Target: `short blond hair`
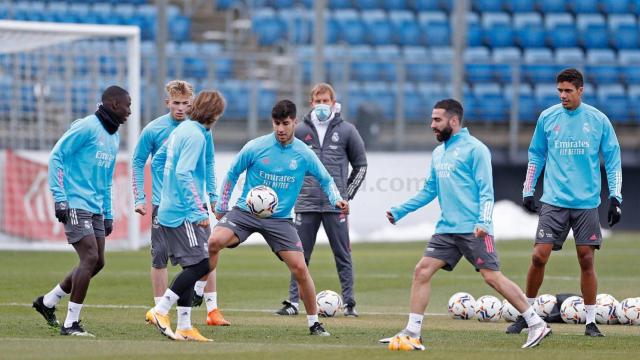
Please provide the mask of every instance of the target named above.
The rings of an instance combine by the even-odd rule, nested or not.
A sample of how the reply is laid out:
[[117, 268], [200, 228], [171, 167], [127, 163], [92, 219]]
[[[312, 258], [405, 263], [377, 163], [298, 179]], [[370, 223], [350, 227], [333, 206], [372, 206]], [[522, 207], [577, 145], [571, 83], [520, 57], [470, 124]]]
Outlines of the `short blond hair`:
[[328, 92], [332, 101], [336, 101], [336, 95], [334, 90], [331, 85], [330, 85], [326, 83], [317, 83], [312, 89], [310, 95], [310, 101], [313, 102], [313, 98], [318, 94], [324, 93]]
[[186, 81], [182, 80], [171, 80], [166, 84], [165, 88], [168, 98], [186, 96], [193, 99], [194, 94], [193, 85]]
[[211, 124], [215, 123], [225, 110], [226, 105], [226, 101], [220, 92], [214, 90], [210, 91], [203, 91], [198, 94], [187, 114], [189, 118], [202, 124]]

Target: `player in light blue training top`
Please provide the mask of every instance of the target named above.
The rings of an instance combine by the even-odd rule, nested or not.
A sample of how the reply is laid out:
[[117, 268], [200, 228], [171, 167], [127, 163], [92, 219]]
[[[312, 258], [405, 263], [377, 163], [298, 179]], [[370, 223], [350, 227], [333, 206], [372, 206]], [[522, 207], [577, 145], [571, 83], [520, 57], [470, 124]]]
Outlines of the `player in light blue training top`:
[[[296, 106], [290, 100], [282, 100], [273, 107], [271, 116], [274, 132], [250, 141], [240, 152], [233, 163], [224, 182], [216, 209], [216, 216], [219, 220], [209, 241], [209, 249], [211, 268], [216, 269], [219, 253], [223, 248], [236, 246], [243, 242], [254, 232], [262, 234], [274, 253], [286, 264], [298, 283], [307, 314], [310, 335], [329, 336], [318, 320], [315, 287], [304, 259], [302, 245], [292, 220], [292, 210], [307, 173], [316, 177], [332, 205], [340, 209], [344, 212], [348, 212], [348, 202], [342, 199], [333, 179], [312, 150], [294, 136], [296, 121]], [[246, 205], [246, 196], [249, 190], [257, 185], [265, 185], [272, 188], [277, 194], [279, 202], [272, 216], [268, 218], [260, 218], [249, 211]], [[233, 209], [229, 210], [229, 199], [240, 174], [246, 171], [245, 184], [240, 198]]]
[[463, 111], [462, 105], [457, 100], [447, 99], [436, 103], [432, 112], [431, 127], [441, 144], [433, 152], [430, 172], [423, 188], [416, 196], [399, 206], [391, 208], [387, 213], [388, 222], [395, 224], [408, 214], [428, 204], [437, 197], [441, 210], [441, 217], [436, 226], [435, 231], [415, 269], [411, 291], [409, 319], [406, 328], [393, 337], [380, 340], [389, 343], [390, 350], [424, 350], [421, 334], [425, 311], [429, 301], [431, 278], [440, 268], [451, 271], [463, 256], [479, 271], [484, 280], [521, 312], [531, 328], [523, 348], [535, 347], [552, 331], [528, 303], [521, 289], [499, 271], [499, 261], [493, 236], [492, 215], [494, 199], [490, 151], [487, 147], [462, 127]]
[[[160, 332], [169, 337], [178, 340], [211, 341], [201, 335], [198, 330], [191, 325], [191, 308], [195, 283], [210, 273], [207, 241], [210, 234], [209, 213], [205, 203], [205, 192], [207, 172], [207, 143], [211, 128], [224, 111], [226, 101], [218, 91], [203, 91], [198, 95], [188, 113], [190, 119], [186, 120], [171, 133], [168, 140], [156, 154], [152, 166], [159, 166], [158, 162], [165, 163], [161, 196], [157, 218], [160, 235], [166, 241], [168, 254], [173, 265], [179, 264], [183, 270], [175, 277], [173, 282], [153, 308], [146, 313], [146, 320], [155, 325]], [[177, 302], [178, 323], [175, 333], [171, 329], [169, 310]], [[161, 159], [161, 154], [167, 157]]]
[[[584, 87], [582, 74], [577, 69], [565, 69], [557, 77], [557, 86], [561, 102], [543, 111], [538, 120], [529, 149], [529, 161], [523, 189], [523, 207], [534, 214], [538, 209], [534, 199], [535, 185], [544, 167], [544, 188], [531, 265], [528, 272], [526, 294], [530, 303], [534, 300], [543, 282], [545, 266], [552, 250], [560, 250], [571, 228], [573, 232], [581, 271], [581, 286], [587, 315], [585, 335], [597, 337], [603, 336], [595, 323], [595, 306], [597, 290], [597, 280], [593, 261], [596, 249], [600, 248], [602, 241], [598, 211], [601, 189], [600, 155], [602, 155], [607, 176], [609, 201], [608, 220], [610, 228], [620, 220], [622, 197], [621, 190], [622, 178], [620, 148], [613, 127], [607, 116], [592, 106], [581, 102]], [[526, 325], [519, 319], [507, 329], [507, 333], [520, 333]]]
[[[185, 120], [193, 99], [193, 86], [188, 82], [181, 80], [171, 80], [165, 87], [167, 98], [165, 102], [170, 112], [150, 122], [142, 131], [132, 159], [133, 189], [135, 200], [135, 211], [143, 216], [147, 213], [146, 206], [146, 198], [144, 190], [144, 167], [150, 155], [152, 159], [168, 138], [172, 131]], [[167, 269], [168, 257], [166, 239], [161, 237], [157, 220], [157, 214], [162, 188], [162, 179], [165, 165], [164, 161], [153, 161], [151, 166], [152, 184], [152, 210], [151, 253], [152, 257], [151, 276], [155, 304], [159, 301], [168, 286], [168, 274]], [[193, 306], [201, 306], [204, 297], [208, 311], [207, 322], [210, 325], [229, 325], [217, 307], [216, 275], [213, 271], [207, 280], [200, 280], [195, 284], [194, 301]], [[212, 136], [208, 134], [205, 138], [206, 144], [206, 172], [207, 191], [212, 209], [217, 199], [215, 172], [214, 145]]]
[[50, 326], [59, 326], [55, 313], [56, 306], [63, 297], [70, 294], [67, 317], [60, 330], [61, 335], [86, 336], [93, 336], [80, 325], [80, 314], [90, 281], [104, 266], [105, 237], [110, 235], [113, 229], [112, 186], [120, 138], [118, 132], [119, 126], [125, 122], [130, 114], [131, 98], [126, 90], [117, 86], [112, 86], [103, 91], [101, 104], [95, 114], [73, 122], [70, 128], [58, 141], [52, 151], [49, 162], [49, 185], [55, 201], [55, 216], [64, 226], [68, 242], [72, 244], [79, 257], [80, 262], [57, 286], [48, 293], [35, 299], [33, 306], [47, 321]]

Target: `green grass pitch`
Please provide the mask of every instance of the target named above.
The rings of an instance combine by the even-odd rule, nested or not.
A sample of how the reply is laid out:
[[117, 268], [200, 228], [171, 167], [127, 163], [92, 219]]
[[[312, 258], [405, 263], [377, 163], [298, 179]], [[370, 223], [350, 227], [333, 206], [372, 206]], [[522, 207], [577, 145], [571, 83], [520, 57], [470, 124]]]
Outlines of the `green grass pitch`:
[[[192, 320], [203, 334], [214, 339], [213, 343], [186, 343], [169, 341], [144, 322], [144, 313], [152, 303], [149, 269], [149, 249], [133, 252], [108, 252], [106, 259], [106, 267], [91, 284], [82, 316], [86, 329], [98, 335], [95, 339], [61, 337], [56, 330], [47, 327], [43, 319], [30, 306], [32, 300], [55, 285], [78, 260], [74, 252], [0, 252], [0, 358], [86, 359], [90, 358], [119, 359], [298, 359], [376, 359], [399, 358], [460, 359], [633, 359], [640, 355], [640, 326], [600, 326], [607, 337], [594, 339], [583, 336], [584, 325], [553, 324], [554, 333], [535, 349], [520, 350], [526, 335], [504, 335], [505, 323], [480, 323], [476, 320], [456, 321], [445, 315], [448, 298], [456, 291], [467, 291], [476, 298], [487, 293], [502, 298], [485, 284], [471, 266], [463, 260], [454, 272], [438, 272], [433, 282], [431, 301], [423, 330], [426, 352], [394, 353], [377, 343], [377, 339], [393, 335], [406, 325], [409, 292], [413, 268], [422, 253], [425, 243], [353, 244], [359, 318], [334, 317], [322, 320], [333, 336], [327, 338], [309, 337], [305, 316], [280, 317], [273, 314], [287, 294], [289, 276], [285, 266], [265, 246], [244, 246], [222, 252], [218, 270], [219, 304], [233, 326], [214, 328], [204, 325], [206, 313], [203, 308], [194, 309]], [[610, 293], [618, 299], [640, 296], [640, 248], [637, 234], [620, 234], [606, 240], [603, 249], [596, 254], [596, 265], [599, 278], [599, 293]], [[563, 251], [552, 254], [541, 293], [579, 292], [579, 270], [572, 241], [568, 241]], [[524, 285], [532, 245], [530, 241], [510, 241], [497, 243], [503, 272], [520, 286]], [[325, 289], [340, 290], [329, 246], [317, 246], [310, 269], [318, 291]], [[59, 305], [58, 318], [62, 321], [66, 314], [66, 300]], [[171, 310], [175, 327], [175, 310]], [[178, 270], [172, 268], [170, 277]]]

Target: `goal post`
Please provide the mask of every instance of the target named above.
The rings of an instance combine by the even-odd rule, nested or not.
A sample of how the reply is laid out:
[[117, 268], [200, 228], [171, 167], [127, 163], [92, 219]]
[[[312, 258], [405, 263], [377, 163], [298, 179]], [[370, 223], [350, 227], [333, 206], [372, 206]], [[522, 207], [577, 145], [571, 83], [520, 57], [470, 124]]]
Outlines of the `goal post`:
[[[141, 91], [140, 76], [141, 58], [140, 29], [134, 26], [75, 24], [0, 20], [0, 178], [0, 217], [0, 248], [25, 249], [67, 249], [64, 232], [53, 216], [51, 193], [42, 178], [43, 165], [46, 171], [49, 154], [54, 144], [74, 120], [93, 113], [100, 94], [108, 84], [126, 87], [132, 98], [131, 113], [125, 127], [121, 128], [121, 142], [113, 188], [115, 224], [121, 223], [120, 229], [107, 239], [107, 248], [139, 248], [143, 242], [139, 217], [133, 211], [130, 157], [137, 142], [141, 126]], [[20, 216], [34, 217], [21, 220]]]

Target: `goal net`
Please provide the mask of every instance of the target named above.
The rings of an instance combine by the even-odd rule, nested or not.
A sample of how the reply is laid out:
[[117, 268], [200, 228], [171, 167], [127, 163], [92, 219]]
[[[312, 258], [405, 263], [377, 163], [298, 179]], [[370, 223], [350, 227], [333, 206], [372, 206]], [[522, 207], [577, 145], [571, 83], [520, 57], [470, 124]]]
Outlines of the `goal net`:
[[45, 250], [54, 249], [72, 249], [67, 244], [63, 227], [54, 217], [54, 206], [47, 179], [48, 160], [51, 149], [73, 121], [95, 112], [102, 91], [112, 84], [127, 88], [132, 98], [132, 113], [126, 125], [120, 129], [121, 142], [113, 186], [114, 232], [107, 240], [107, 248], [138, 248], [144, 243], [142, 233], [150, 228], [150, 219], [134, 217], [130, 180], [130, 154], [135, 146], [140, 129], [140, 32], [138, 27], [13, 21], [0, 21], [0, 248]]

